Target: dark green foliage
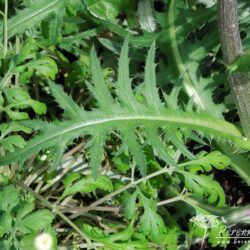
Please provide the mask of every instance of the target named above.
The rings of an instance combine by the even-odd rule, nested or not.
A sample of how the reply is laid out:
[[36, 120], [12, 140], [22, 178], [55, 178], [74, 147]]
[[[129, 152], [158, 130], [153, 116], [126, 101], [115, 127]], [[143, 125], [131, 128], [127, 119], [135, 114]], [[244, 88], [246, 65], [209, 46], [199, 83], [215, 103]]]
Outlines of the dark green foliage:
[[[56, 125], [52, 123], [44, 125], [40, 134], [29, 142], [24, 148], [19, 150], [0, 159], [0, 164], [4, 165], [13, 162], [19, 162], [23, 163], [27, 158], [45, 148], [55, 148], [55, 152], [53, 162], [54, 168], [58, 165], [62, 156], [64, 148], [68, 142], [80, 136], [87, 135], [91, 135], [91, 164], [93, 177], [97, 178], [99, 166], [102, 158], [103, 147], [107, 136], [112, 130], [116, 130], [120, 131], [124, 146], [126, 150], [133, 154], [142, 175], [146, 176], [147, 164], [146, 159], [141, 148], [132, 132], [138, 127], [143, 127], [147, 136], [148, 144], [152, 145], [160, 157], [173, 167], [177, 165], [168, 155], [162, 147], [158, 133], [158, 128], [163, 128], [169, 141], [170, 141], [187, 157], [194, 159], [194, 156], [189, 152], [175, 133], [176, 128], [188, 130], [195, 130], [207, 136], [212, 136], [220, 140], [227, 140], [234, 143], [238, 148], [247, 149], [250, 147], [250, 143], [244, 139], [242, 134], [237, 128], [221, 119], [217, 119], [204, 113], [189, 111], [184, 111], [180, 109], [174, 110], [170, 101], [172, 99], [168, 99], [168, 107], [160, 100], [156, 86], [154, 55], [155, 45], [153, 44], [148, 53], [145, 70], [145, 77], [142, 89], [142, 93], [144, 97], [144, 102], [137, 101], [132, 89], [129, 76], [128, 65], [128, 38], [124, 44], [119, 61], [118, 78], [117, 83], [117, 99], [113, 98], [109, 89], [104, 79], [101, 68], [94, 49], [91, 52], [91, 60], [90, 64], [93, 80], [93, 84], [87, 83], [89, 89], [96, 99], [98, 108], [91, 111], [86, 111], [76, 105], [70, 97], [65, 94], [59, 86], [50, 81], [49, 84], [52, 94], [62, 109], [64, 109], [69, 120]], [[27, 126], [35, 127], [36, 121], [21, 123]]]

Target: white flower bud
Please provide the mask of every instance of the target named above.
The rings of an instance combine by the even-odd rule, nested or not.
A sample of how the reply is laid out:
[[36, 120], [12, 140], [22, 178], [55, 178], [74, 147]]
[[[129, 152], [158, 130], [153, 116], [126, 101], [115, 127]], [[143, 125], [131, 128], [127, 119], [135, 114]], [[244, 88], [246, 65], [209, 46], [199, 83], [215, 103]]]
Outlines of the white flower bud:
[[38, 250], [51, 250], [52, 248], [53, 243], [53, 239], [51, 235], [47, 233], [43, 233], [39, 235], [35, 238], [34, 245], [35, 243], [35, 249]]

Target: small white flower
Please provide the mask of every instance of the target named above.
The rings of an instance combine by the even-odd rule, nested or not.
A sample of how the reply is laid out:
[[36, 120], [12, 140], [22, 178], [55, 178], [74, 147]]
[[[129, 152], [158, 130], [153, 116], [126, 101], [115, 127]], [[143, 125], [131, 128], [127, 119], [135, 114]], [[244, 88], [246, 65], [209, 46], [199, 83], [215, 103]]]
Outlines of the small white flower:
[[41, 160], [41, 161], [45, 161], [47, 159], [47, 155], [42, 155]]
[[36, 250], [51, 250], [52, 248], [53, 243], [53, 239], [51, 235], [47, 233], [43, 233], [41, 234], [36, 237], [34, 242]]

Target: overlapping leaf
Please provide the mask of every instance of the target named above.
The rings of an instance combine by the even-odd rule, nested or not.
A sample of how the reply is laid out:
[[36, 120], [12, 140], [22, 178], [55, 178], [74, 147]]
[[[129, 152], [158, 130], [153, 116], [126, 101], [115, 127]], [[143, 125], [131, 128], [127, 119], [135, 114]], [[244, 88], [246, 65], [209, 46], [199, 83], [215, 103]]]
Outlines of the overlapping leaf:
[[[22, 10], [17, 11], [17, 14], [8, 21], [8, 37], [10, 38], [14, 36], [16, 34], [20, 34], [26, 30], [33, 27], [40, 22], [49, 15], [53, 13], [57, 13], [59, 15], [65, 8], [70, 2], [70, 0], [43, 0], [39, 1], [32, 1], [32, 4], [31, 4], [26, 8]], [[2, 40], [3, 34], [2, 28], [0, 31], [0, 40]]]
[[162, 128], [165, 133], [166, 138], [186, 156], [192, 159], [195, 159], [192, 153], [188, 151], [184, 144], [178, 137], [175, 129], [183, 129], [191, 131], [197, 131], [207, 136], [212, 136], [218, 140], [229, 140], [237, 147], [248, 150], [250, 147], [250, 142], [244, 139], [240, 131], [233, 125], [221, 119], [215, 118], [204, 113], [199, 113], [192, 111], [185, 111], [176, 107], [176, 101], [172, 102], [168, 100], [167, 105], [160, 99], [156, 85], [155, 75], [154, 50], [155, 45], [153, 44], [149, 51], [146, 62], [145, 73], [145, 79], [142, 87], [144, 97], [143, 101], [138, 101], [135, 97], [129, 76], [128, 41], [127, 39], [124, 44], [119, 62], [118, 79], [115, 85], [117, 90], [115, 98], [111, 93], [107, 84], [104, 79], [101, 68], [94, 49], [91, 52], [91, 67], [93, 83], [88, 83], [88, 88], [92, 93], [96, 100], [96, 109], [89, 111], [82, 109], [75, 104], [69, 96], [65, 94], [59, 86], [50, 81], [49, 84], [52, 94], [61, 107], [67, 112], [68, 119], [58, 124], [36, 122], [23, 122], [23, 125], [37, 127], [41, 130], [40, 134], [31, 139], [25, 147], [12, 153], [0, 158], [0, 164], [5, 165], [11, 162], [18, 162], [22, 163], [33, 154], [37, 153], [43, 149], [50, 148], [55, 149], [54, 163], [59, 164], [60, 158], [67, 143], [80, 136], [91, 135], [90, 143], [92, 152], [90, 161], [93, 172], [93, 177], [97, 177], [106, 136], [113, 130], [120, 131], [124, 146], [134, 157], [142, 175], [145, 175], [147, 171], [147, 162], [141, 145], [136, 135], [136, 130], [139, 126], [145, 131], [148, 144], [152, 146], [160, 157], [172, 166], [176, 166], [175, 161], [168, 155], [161, 142], [161, 137], [159, 134], [159, 128]]

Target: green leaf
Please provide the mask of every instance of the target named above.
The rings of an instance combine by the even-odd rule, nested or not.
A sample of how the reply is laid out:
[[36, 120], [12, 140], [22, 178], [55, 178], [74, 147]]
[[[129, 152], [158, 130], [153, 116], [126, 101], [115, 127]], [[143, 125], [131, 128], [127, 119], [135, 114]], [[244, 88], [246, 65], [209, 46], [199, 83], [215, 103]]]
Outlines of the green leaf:
[[[111, 92], [104, 78], [95, 50], [91, 50], [91, 68], [94, 84], [89, 83], [88, 87], [96, 99], [97, 103], [96, 108], [89, 111], [84, 111], [84, 115], [77, 115], [61, 122], [43, 123], [41, 126], [41, 121], [33, 121], [29, 122], [29, 126], [38, 128], [41, 132], [30, 140], [25, 147], [0, 158], [0, 165], [5, 165], [11, 162], [18, 162], [23, 163], [26, 159], [42, 150], [49, 148], [54, 148], [58, 149], [58, 144], [66, 145], [74, 139], [86, 135], [94, 141], [90, 145], [90, 154], [93, 154], [91, 162], [93, 170], [99, 169], [102, 149], [100, 145], [104, 144], [104, 139], [99, 137], [100, 133], [107, 134], [113, 131], [118, 131], [123, 141], [124, 148], [133, 155], [142, 175], [146, 175], [147, 163], [143, 148], [147, 144], [152, 145], [159, 155], [167, 164], [176, 165], [175, 161], [165, 153], [165, 148], [157, 145], [159, 141], [162, 145], [160, 131], [164, 131], [166, 139], [182, 152], [180, 153], [195, 161], [195, 156], [186, 148], [185, 144], [178, 134], [184, 131], [189, 131], [192, 136], [195, 132], [209, 138], [213, 137], [217, 141], [228, 141], [240, 149], [250, 150], [250, 143], [236, 126], [222, 119], [214, 117], [206, 113], [180, 109], [182, 107], [171, 106], [171, 101], [164, 105], [156, 97], [157, 92], [154, 83], [154, 78], [149, 78], [152, 70], [155, 66], [153, 62], [154, 45], [150, 50], [147, 58], [146, 69], [148, 77], [144, 79], [149, 89], [153, 92], [152, 95], [144, 93], [146, 102], [138, 102], [134, 96], [129, 78], [127, 67], [125, 70], [126, 74], [119, 72], [118, 82], [117, 87], [123, 89], [132, 89], [128, 92], [124, 91], [115, 98], [113, 91]], [[52, 92], [59, 103], [64, 109], [74, 113], [77, 108], [63, 92], [50, 83]], [[120, 59], [120, 65], [126, 66], [128, 61], [127, 56], [127, 41], [125, 41]], [[141, 129], [145, 135], [146, 141], [138, 140], [136, 135]], [[57, 156], [57, 163], [58, 163], [64, 151], [59, 149]], [[127, 106], [123, 100], [130, 101], [131, 105]], [[150, 79], [152, 80], [153, 86], [149, 86]], [[119, 65], [119, 71], [124, 70]], [[154, 131], [148, 136], [150, 130]], [[27, 122], [21, 124], [28, 125]], [[124, 95], [123, 99], [119, 96]]]
[[25, 109], [29, 107], [33, 109], [37, 114], [45, 114], [47, 110], [46, 105], [42, 103], [35, 100], [31, 99], [30, 95], [24, 90], [20, 88], [17, 88], [13, 87], [11, 88], [7, 88], [3, 90], [4, 93], [8, 102], [10, 104], [2, 109], [9, 115], [11, 119], [15, 120], [28, 119], [29, 117], [27, 113], [23, 112], [13, 111], [13, 108], [21, 109]]
[[[15, 249], [25, 249], [21, 247], [24, 243], [28, 247], [27, 249], [35, 250], [34, 247], [34, 239], [41, 230], [52, 233], [56, 246], [55, 232], [54, 234], [50, 226], [54, 217], [49, 210], [42, 210], [36, 211], [32, 213], [35, 206], [34, 201], [34, 197], [26, 194], [20, 195], [17, 188], [12, 185], [7, 185], [5, 186], [1, 186], [0, 197], [0, 208], [1, 212], [0, 225], [0, 239], [4, 236], [4, 240], [0, 242], [0, 248], [5, 250], [15, 247]], [[56, 250], [55, 246], [50, 250]]]
[[127, 173], [130, 168], [130, 159], [128, 154], [122, 153], [120, 154], [118, 154], [113, 157], [112, 160], [114, 162], [115, 166], [119, 171], [119, 172], [123, 173]]
[[99, 32], [102, 29], [96, 28], [92, 29], [90, 29], [73, 35], [65, 36], [67, 37], [62, 37], [62, 40], [59, 45], [61, 49], [62, 48], [65, 49], [65, 50], [75, 54], [76, 55], [82, 55], [82, 51], [79, 47], [87, 41], [93, 37], [97, 36]]
[[[37, 24], [43, 20], [45, 18], [52, 13], [57, 13], [58, 15], [62, 14], [64, 10], [67, 6], [68, 5], [70, 0], [41, 0], [39, 1], [32, 1], [32, 4], [26, 8], [22, 10], [17, 11], [17, 14], [13, 17], [8, 20], [8, 28], [7, 35], [8, 33], [8, 38], [10, 38], [17, 34], [20, 34], [26, 30], [32, 28]], [[0, 30], [0, 39], [2, 42], [3, 38], [3, 32], [4, 31]]]
[[39, 115], [45, 114], [47, 112], [47, 108], [45, 104], [35, 100], [30, 99], [26, 101], [25, 105], [27, 105], [31, 107], [34, 111], [36, 113]]
[[[215, 117], [223, 118], [222, 112], [224, 103], [219, 105], [214, 103], [213, 99], [216, 87], [220, 85], [216, 83], [216, 78], [221, 82], [227, 81], [224, 73], [218, 77], [213, 74], [209, 77], [203, 77], [201, 70], [204, 58], [206, 58], [210, 51], [217, 55], [219, 43], [219, 36], [213, 28], [216, 23], [214, 17], [216, 14], [216, 8], [208, 8], [214, 6], [216, 1], [192, 0], [187, 5], [185, 1], [170, 0], [168, 7], [168, 11], [163, 13], [157, 13], [157, 20], [162, 28], [161, 34], [158, 37], [159, 44], [163, 44], [160, 48], [166, 55], [171, 63], [168, 64], [168, 68], [160, 73], [163, 77], [163, 82], [166, 78], [166, 76], [174, 82], [182, 83], [185, 91], [189, 98], [193, 98], [194, 103], [200, 110], [205, 110]], [[235, 152], [234, 146], [224, 142], [216, 142], [222, 152], [224, 147], [226, 148], [225, 152], [234, 164], [230, 167], [239, 174], [244, 181], [249, 184], [249, 168], [243, 167], [248, 165], [247, 158]], [[187, 37], [206, 23], [206, 30], [213, 31], [191, 41], [187, 43]], [[240, 24], [246, 28], [244, 24], [249, 13], [246, 4], [243, 2], [238, 5]], [[207, 8], [197, 8], [197, 3], [203, 3]], [[183, 16], [188, 16], [188, 22], [183, 22]], [[248, 67], [246, 63], [243, 67]]]
[[92, 139], [91, 144], [91, 157], [90, 164], [92, 171], [92, 175], [94, 180], [97, 180], [99, 173], [100, 164], [103, 156], [103, 148], [105, 143], [106, 135], [105, 131], [99, 131], [101, 132], [97, 132]]
[[238, 248], [238, 250], [248, 250], [249, 249], [249, 245], [250, 244], [246, 243], [245, 244]]
[[158, 243], [162, 243], [163, 239], [164, 239], [165, 227], [163, 220], [160, 216], [156, 211], [156, 202], [152, 200], [147, 198], [140, 192], [139, 191], [139, 196], [143, 205], [144, 209], [144, 212], [140, 219], [140, 228], [142, 232], [146, 235], [154, 242]]
[[242, 154], [236, 153], [234, 147], [233, 147], [227, 143], [223, 143], [217, 144], [214, 143], [215, 148], [218, 149], [229, 157], [231, 162], [230, 166], [244, 181], [249, 187], [250, 185], [250, 177], [249, 179], [250, 173], [250, 168], [248, 167], [250, 164], [248, 153]]
[[16, 220], [18, 224], [19, 221], [20, 223], [22, 219], [27, 215], [32, 212], [35, 206], [34, 203], [29, 202], [25, 202], [18, 210], [16, 216]]
[[54, 217], [49, 210], [44, 210], [46, 209], [42, 210], [36, 211], [30, 214], [23, 218], [21, 223], [19, 224], [19, 228], [18, 228], [21, 232], [25, 233], [33, 231], [36, 231], [44, 229], [49, 226], [52, 222]]
[[8, 123], [4, 123], [0, 124], [0, 130], [1, 134], [0, 138], [4, 138], [7, 135], [13, 132], [19, 132], [21, 131], [25, 133], [29, 134], [33, 131], [31, 129], [25, 126], [24, 126], [17, 122], [12, 122]]
[[200, 175], [193, 174], [186, 171], [178, 171], [182, 173], [185, 181], [185, 187], [191, 192], [192, 192], [200, 198], [206, 199], [208, 203], [216, 205], [218, 207], [224, 207], [225, 205], [225, 194], [223, 189], [220, 184], [216, 181], [212, 179], [212, 176]]
[[94, 85], [92, 85], [88, 84], [88, 87], [94, 95], [98, 103], [98, 105], [102, 110], [107, 112], [111, 107], [115, 104], [110, 92], [107, 84], [105, 81], [102, 70], [100, 65], [100, 61], [98, 60], [96, 52], [94, 48], [95, 47], [92, 47], [90, 57], [90, 68], [92, 73], [93, 81]]
[[0, 241], [0, 248], [4, 250], [9, 250], [11, 246], [10, 247], [10, 242], [7, 241], [7, 240], [4, 240]]
[[91, 227], [91, 226], [87, 224], [83, 224], [82, 229], [83, 227], [83, 231], [86, 235], [92, 239], [97, 239], [104, 238], [105, 236], [104, 232], [100, 229], [97, 227]]
[[[215, 50], [216, 52], [216, 47], [219, 43], [219, 37], [216, 31], [203, 35], [200, 40], [196, 38], [191, 42], [187, 42], [187, 36], [205, 23], [209, 24], [207, 28], [212, 30], [217, 21], [213, 20], [216, 13], [215, 8], [191, 8], [184, 1], [172, 0], [169, 3], [167, 13], [158, 13], [156, 17], [162, 29], [160, 37], [161, 42], [165, 46], [161, 46], [162, 52], [167, 54], [170, 63], [168, 66], [167, 72], [164, 72], [164, 78], [167, 74], [169, 79], [182, 85], [185, 91], [189, 97], [193, 99], [194, 104], [201, 110], [205, 110], [215, 117], [222, 117], [222, 113], [225, 108], [223, 104], [215, 104], [213, 100], [213, 93], [216, 86], [213, 77], [203, 77], [200, 67], [202, 60], [207, 57], [208, 53]], [[188, 15], [188, 21], [183, 22], [183, 17]]]
[[[90, 225], [86, 224], [83, 225], [83, 230], [86, 235], [90, 238], [97, 241], [102, 243], [108, 247], [112, 247], [112, 249], [123, 249], [120, 247], [124, 246], [124, 244], [128, 246], [129, 249], [129, 243], [126, 241], [130, 241], [132, 235], [134, 231], [133, 228], [133, 221], [132, 221], [125, 230], [123, 230], [119, 232], [106, 235], [102, 230], [97, 227], [91, 227]], [[131, 249], [143, 249], [139, 247], [138, 248], [134, 248], [131, 246], [131, 248]], [[134, 242], [130, 242], [132, 246], [133, 244], [132, 243]], [[135, 241], [135, 247], [136, 245], [137, 241], [136, 243]], [[120, 243], [123, 242], [123, 244]]]
[[158, 129], [157, 125], [156, 127], [151, 126], [151, 127], [146, 129], [147, 139], [148, 137], [148, 142], [154, 149], [160, 158], [162, 159], [170, 165], [176, 167], [177, 167], [177, 165], [173, 158], [169, 155], [166, 149], [165, 149], [161, 140], [159, 137], [158, 133]]
[[20, 65], [20, 64], [25, 62], [27, 60], [35, 58], [38, 46], [37, 48], [36, 40], [32, 37], [29, 37], [22, 45], [22, 47], [21, 47], [16, 59], [16, 65]]
[[[37, 235], [35, 232], [32, 232], [32, 233], [25, 235], [22, 239], [20, 243], [21, 245], [21, 249], [23, 249], [36, 250], [34, 245], [34, 241]], [[55, 249], [50, 249], [53, 250]]]
[[19, 135], [12, 135], [14, 136], [10, 136], [6, 138], [0, 140], [0, 144], [6, 151], [13, 152], [15, 151], [15, 147], [22, 148], [24, 147], [26, 143], [23, 138]]
[[236, 72], [240, 72], [247, 73], [250, 71], [250, 66], [249, 68], [250, 62], [250, 49], [247, 50], [233, 61], [234, 62], [229, 65], [228, 66], [229, 73], [232, 74]]
[[4, 103], [4, 99], [2, 95], [0, 95], [0, 107], [2, 107]]
[[156, 86], [156, 81], [155, 66], [156, 68], [155, 61], [155, 41], [150, 48], [148, 54], [146, 61], [145, 72], [144, 88], [143, 93], [144, 96], [148, 105], [154, 107], [158, 112], [158, 109], [162, 104], [159, 97], [158, 90]]
[[136, 110], [136, 100], [132, 90], [131, 81], [129, 74], [129, 60], [128, 56], [129, 44], [129, 37], [127, 36], [124, 42], [121, 52], [119, 60], [118, 77], [116, 89], [117, 91], [117, 95], [119, 99], [123, 105], [128, 107], [128, 106]]
[[77, 105], [76, 104], [71, 97], [66, 94], [63, 90], [62, 87], [49, 80], [48, 83], [53, 96], [62, 109], [65, 111], [65, 116], [68, 117], [84, 116], [84, 110]]
[[167, 129], [165, 131], [166, 136], [169, 141], [172, 142], [172, 143], [175, 147], [181, 151], [181, 153], [190, 159], [195, 159], [195, 157], [187, 148], [184, 144], [179, 135], [177, 130], [176, 132], [173, 127], [169, 126], [171, 127], [167, 127]]
[[29, 119], [29, 117], [28, 113], [24, 112], [13, 111], [10, 109], [8, 108], [10, 107], [6, 107], [4, 110], [8, 115], [10, 119], [15, 120], [22, 120]]
[[8, 185], [3, 187], [0, 192], [0, 209], [3, 211], [9, 211], [9, 212], [16, 206], [17, 206], [20, 200], [18, 191], [17, 190], [13, 185]]
[[8, 88], [3, 90], [8, 101], [8, 102], [12, 104], [13, 103], [18, 104], [19, 102], [23, 102], [27, 100], [28, 99], [30, 99], [30, 95], [24, 90], [20, 88], [12, 87], [13, 88]]
[[6, 212], [4, 213], [3, 213], [0, 219], [0, 237], [4, 237], [2, 236], [7, 233], [11, 229], [12, 225], [12, 216], [10, 212]]
[[95, 191], [96, 189], [100, 189], [106, 191], [112, 191], [113, 188], [112, 183], [108, 178], [104, 176], [100, 176], [95, 180], [90, 176], [84, 177], [79, 180], [79, 176], [74, 174], [75, 175], [71, 175], [66, 179], [66, 183], [65, 185], [66, 187], [61, 197], [61, 199], [71, 194], [79, 192], [82, 193], [89, 193]]
[[148, 32], [154, 32], [156, 29], [156, 23], [155, 19], [153, 15], [153, 11], [152, 4], [151, 0], [140, 0], [138, 4], [138, 20], [142, 29]]
[[208, 241], [211, 245], [214, 248], [218, 246], [220, 247], [224, 247], [228, 244], [226, 240], [224, 239], [229, 239], [226, 237], [229, 237], [228, 230], [227, 226], [222, 222], [221, 222], [216, 226], [212, 227], [208, 235]]
[[121, 11], [125, 11], [128, 15], [132, 15], [132, 14], [134, 10], [134, 5], [132, 1], [128, 0], [86, 0], [84, 1], [88, 10], [96, 17], [105, 20], [107, 20], [115, 22], [117, 17]]
[[42, 33], [44, 37], [48, 39], [50, 45], [51, 44], [57, 44], [58, 39], [60, 34], [60, 30], [62, 21], [58, 14], [57, 15], [53, 14], [48, 18], [44, 20], [43, 21], [41, 25], [42, 29]]
[[63, 181], [64, 184], [66, 188], [70, 187], [73, 182], [78, 179], [82, 177], [81, 176], [79, 173], [75, 172], [71, 173], [68, 175], [66, 177]]
[[122, 37], [123, 38], [127, 38], [125, 37], [130, 36], [130, 41], [133, 45], [141, 47], [148, 47], [158, 38], [160, 34], [158, 33], [150, 33], [146, 32], [142, 35], [131, 36], [133, 35], [133, 33], [126, 30], [121, 26], [107, 21], [102, 21], [102, 23], [108, 30], [112, 30], [112, 32]]
[[[202, 151], [197, 155], [198, 157], [198, 159], [196, 160], [190, 161], [189, 160], [188, 165], [193, 167], [194, 169], [195, 167], [196, 172], [199, 170], [203, 170], [207, 172], [209, 172], [212, 168], [213, 167], [220, 170], [224, 169], [230, 165], [231, 161], [227, 156], [218, 151], [214, 151], [210, 153], [204, 152], [206, 151]], [[185, 163], [181, 165], [183, 166], [187, 165]]]
[[48, 57], [44, 57], [40, 59], [35, 59], [28, 62], [23, 65], [19, 66], [16, 67], [13, 71], [13, 73], [21, 73], [26, 71], [26, 69], [33, 71], [33, 70], [36, 71], [37, 75], [40, 75], [46, 78], [49, 78], [53, 80], [55, 79], [55, 75], [58, 73], [58, 69], [57, 65], [54, 60]]
[[125, 243], [130, 240], [133, 233], [134, 232], [133, 227], [133, 220], [128, 226], [127, 228], [117, 233], [111, 234], [107, 236], [102, 240], [105, 242], [111, 243], [118, 242], [125, 242]]
[[178, 238], [178, 233], [179, 235], [178, 229], [177, 227], [171, 228], [168, 226], [166, 230], [167, 230], [166, 237], [166, 243], [169, 249], [178, 249], [179, 245]]
[[140, 173], [144, 176], [146, 175], [147, 167], [147, 162], [146, 157], [142, 149], [138, 143], [136, 139], [136, 135], [129, 132], [134, 130], [132, 129], [134, 128], [126, 127], [128, 128], [124, 128], [122, 138], [123, 136], [123, 142], [125, 147], [129, 149], [127, 150], [133, 155], [136, 162], [140, 170]]
[[136, 210], [135, 208], [137, 196], [138, 196], [139, 192], [136, 190], [133, 194], [128, 196], [125, 200], [123, 204], [124, 207], [123, 208], [125, 216], [129, 219], [133, 219], [135, 215]]

